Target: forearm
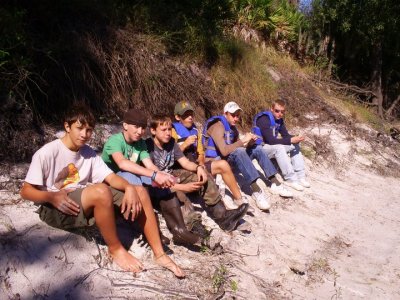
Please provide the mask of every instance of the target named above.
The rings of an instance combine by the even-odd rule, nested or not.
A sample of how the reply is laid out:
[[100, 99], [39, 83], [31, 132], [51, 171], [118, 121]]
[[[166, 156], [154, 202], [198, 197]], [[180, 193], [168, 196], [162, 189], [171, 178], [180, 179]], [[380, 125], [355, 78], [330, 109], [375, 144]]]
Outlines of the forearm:
[[182, 191], [182, 192], [184, 191], [183, 186], [183, 184], [175, 183], [170, 189], [171, 192], [175, 192]]
[[243, 142], [240, 140], [239, 140], [232, 144], [226, 144], [224, 139], [222, 138], [216, 138], [218, 139], [214, 139], [214, 141], [216, 145], [216, 147], [219, 151], [223, 157], [225, 157], [227, 156], [238, 148], [241, 147], [243, 147]]
[[270, 145], [275, 145], [280, 144], [285, 145], [289, 145], [291, 144], [290, 137], [278, 138], [274, 136], [272, 131], [271, 129], [267, 129], [262, 131], [262, 134], [264, 142]]
[[143, 176], [151, 177], [154, 171], [157, 171], [157, 168], [153, 169], [147, 168], [135, 163], [128, 160], [124, 160], [117, 166], [121, 169], [120, 170], [124, 171], [129, 172], [136, 175]]
[[104, 181], [108, 184], [113, 188], [121, 191], [125, 191], [128, 189], [133, 188], [133, 186], [129, 184], [129, 182], [123, 178], [119, 176], [114, 173], [112, 173], [106, 177]]
[[184, 160], [178, 160], [178, 161], [183, 169], [194, 172], [198, 171], [197, 170], [197, 168], [199, 165], [186, 159]]
[[43, 191], [26, 182], [25, 182], [22, 187], [20, 194], [23, 199], [31, 201], [37, 204], [52, 203], [53, 199], [54, 192]]

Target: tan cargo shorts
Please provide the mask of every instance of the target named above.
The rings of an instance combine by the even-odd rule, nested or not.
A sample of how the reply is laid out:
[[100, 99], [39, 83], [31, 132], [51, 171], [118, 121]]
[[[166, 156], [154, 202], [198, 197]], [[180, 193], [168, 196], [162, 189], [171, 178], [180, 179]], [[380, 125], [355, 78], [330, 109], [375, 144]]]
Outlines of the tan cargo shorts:
[[[93, 215], [89, 216], [85, 216], [82, 208], [81, 199], [81, 194], [84, 189], [80, 188], [68, 193], [68, 196], [74, 201], [81, 207], [79, 214], [76, 216], [68, 215], [63, 213], [51, 205], [49, 204], [45, 204], [41, 205], [37, 211], [41, 220], [53, 227], [67, 230], [82, 227], [91, 226], [95, 224], [95, 220]], [[114, 189], [110, 187], [113, 196], [113, 200], [114, 206], [120, 207], [121, 206], [124, 193], [118, 190]]]

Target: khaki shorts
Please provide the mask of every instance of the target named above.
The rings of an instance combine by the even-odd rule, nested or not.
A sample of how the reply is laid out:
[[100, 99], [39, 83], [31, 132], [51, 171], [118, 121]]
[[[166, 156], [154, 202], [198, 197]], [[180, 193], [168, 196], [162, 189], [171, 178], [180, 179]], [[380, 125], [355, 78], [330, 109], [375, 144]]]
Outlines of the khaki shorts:
[[[89, 216], [84, 215], [81, 203], [81, 196], [83, 189], [77, 189], [72, 192], [68, 193], [68, 196], [80, 206], [80, 211], [78, 216], [74, 216], [65, 214], [55, 208], [49, 204], [45, 204], [41, 205], [38, 211], [40, 219], [49, 225], [58, 228], [67, 230], [82, 227], [91, 226], [95, 224], [95, 220], [93, 215]], [[113, 196], [113, 201], [114, 205], [119, 207], [122, 203], [124, 193], [116, 189], [110, 188]]]

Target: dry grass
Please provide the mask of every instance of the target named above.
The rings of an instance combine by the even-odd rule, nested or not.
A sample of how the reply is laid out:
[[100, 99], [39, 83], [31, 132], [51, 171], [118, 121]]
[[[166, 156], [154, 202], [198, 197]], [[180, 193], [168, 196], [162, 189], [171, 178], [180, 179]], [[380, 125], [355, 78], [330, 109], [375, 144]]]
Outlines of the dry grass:
[[240, 59], [233, 64], [227, 59], [223, 59], [220, 64], [216, 66], [211, 70], [211, 74], [214, 88], [223, 95], [220, 102], [221, 112], [224, 104], [229, 101], [235, 101], [242, 107], [245, 112], [242, 119], [243, 125], [247, 124], [251, 124], [252, 118], [259, 111], [267, 109], [270, 105], [272, 100], [278, 96], [278, 92], [277, 85], [271, 79], [269, 74], [267, 73], [265, 61], [263, 60], [259, 50], [251, 47], [243, 47]]
[[128, 108], [135, 107], [149, 114], [162, 113], [172, 114], [175, 103], [184, 99], [190, 101], [207, 110], [214, 108], [216, 97], [213, 93], [210, 82], [207, 78], [206, 73], [195, 64], [186, 64], [166, 54], [166, 50], [160, 41], [154, 37], [135, 33], [132, 28], [114, 31], [109, 41], [101, 41], [90, 35], [86, 36], [82, 42], [88, 51], [92, 60], [84, 62], [83, 75], [86, 79], [88, 87], [96, 93], [96, 98], [103, 98], [108, 99], [103, 103], [106, 105], [109, 117], [120, 115]]

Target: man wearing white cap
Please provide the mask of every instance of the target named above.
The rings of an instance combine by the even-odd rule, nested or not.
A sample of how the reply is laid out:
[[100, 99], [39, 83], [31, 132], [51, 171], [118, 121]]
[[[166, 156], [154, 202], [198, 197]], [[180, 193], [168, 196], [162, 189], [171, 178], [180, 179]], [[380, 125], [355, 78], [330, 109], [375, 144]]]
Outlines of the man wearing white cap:
[[283, 197], [292, 197], [293, 195], [281, 185], [275, 177], [277, 170], [269, 159], [268, 155], [261, 145], [253, 145], [257, 138], [253, 133], [247, 133], [241, 138], [239, 138], [239, 133], [236, 127], [236, 124], [240, 118], [242, 110], [236, 102], [229, 102], [224, 107], [224, 114], [220, 116], [215, 116], [207, 120], [204, 127], [203, 136], [203, 142], [205, 149], [205, 154], [206, 160], [215, 159], [226, 159], [231, 166], [239, 171], [243, 176], [247, 184], [250, 185], [253, 191], [253, 197], [258, 207], [262, 210], [268, 210], [270, 206], [269, 198], [260, 187], [260, 177], [258, 171], [252, 163], [253, 158], [257, 160], [268, 179], [272, 182], [271, 187], [271, 191], [278, 194]]

